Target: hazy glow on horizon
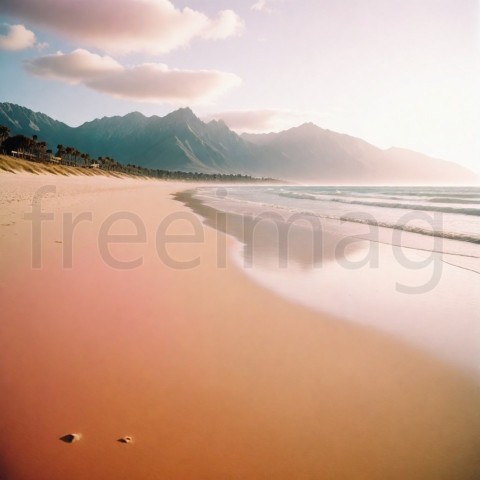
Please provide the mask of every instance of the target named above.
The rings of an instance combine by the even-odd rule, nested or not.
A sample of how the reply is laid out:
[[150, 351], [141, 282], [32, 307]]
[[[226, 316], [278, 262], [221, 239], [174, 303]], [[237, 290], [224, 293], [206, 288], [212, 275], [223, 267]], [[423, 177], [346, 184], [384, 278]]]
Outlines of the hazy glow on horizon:
[[370, 0], [364, 3], [345, 0], [267, 0], [240, 2], [233, 0], [118, 0], [67, 2], [60, 0], [4, 0], [0, 6], [0, 23], [22, 26], [41, 42], [48, 42], [49, 47], [40, 53], [36, 49], [0, 52], [2, 101], [13, 101], [75, 125], [99, 116], [125, 114], [136, 109], [146, 114], [163, 115], [180, 106], [190, 105], [201, 118], [223, 118], [233, 129], [256, 132], [281, 130], [310, 120], [323, 127], [360, 137], [381, 147], [400, 146], [461, 163], [480, 171], [480, 9], [478, 0]]

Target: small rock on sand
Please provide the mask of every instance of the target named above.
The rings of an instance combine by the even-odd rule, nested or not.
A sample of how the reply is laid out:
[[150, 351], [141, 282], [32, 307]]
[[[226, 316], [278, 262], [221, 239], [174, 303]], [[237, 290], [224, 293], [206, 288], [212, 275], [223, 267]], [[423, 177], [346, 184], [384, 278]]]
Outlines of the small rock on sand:
[[81, 438], [81, 434], [77, 433], [70, 433], [72, 434], [67, 434], [61, 437], [60, 436], [60, 440], [66, 443], [73, 443], [79, 441]]

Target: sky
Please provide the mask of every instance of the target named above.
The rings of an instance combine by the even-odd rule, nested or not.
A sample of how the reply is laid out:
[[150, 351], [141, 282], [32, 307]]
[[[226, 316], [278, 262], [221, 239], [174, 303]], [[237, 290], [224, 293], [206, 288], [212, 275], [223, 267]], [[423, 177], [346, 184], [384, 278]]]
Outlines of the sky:
[[261, 132], [278, 131], [312, 121], [321, 127], [362, 138], [382, 148], [394, 146], [412, 149], [436, 157], [454, 161], [480, 173], [480, 0], [41, 0], [0, 0], [0, 100], [15, 103], [46, 114], [72, 126], [103, 116], [123, 115], [133, 111], [162, 116], [180, 107], [189, 106], [203, 119], [222, 119], [235, 131]]

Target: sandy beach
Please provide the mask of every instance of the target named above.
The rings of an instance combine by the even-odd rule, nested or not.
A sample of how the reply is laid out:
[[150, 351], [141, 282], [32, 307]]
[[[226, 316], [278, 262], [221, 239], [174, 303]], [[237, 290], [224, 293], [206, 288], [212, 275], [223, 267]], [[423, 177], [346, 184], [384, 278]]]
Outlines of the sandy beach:
[[[363, 480], [472, 480], [480, 475], [480, 387], [455, 369], [386, 334], [306, 309], [254, 284], [227, 254], [234, 240], [201, 223], [200, 219], [172, 195], [193, 186], [148, 180], [0, 173], [0, 480], [98, 480], [145, 479], [188, 480], [260, 479]], [[42, 215], [39, 231], [30, 217], [35, 192], [47, 185], [53, 186], [41, 200]], [[60, 441], [60, 436], [81, 433], [80, 440], [71, 444]], [[127, 444], [117, 440], [128, 435], [134, 440]]]

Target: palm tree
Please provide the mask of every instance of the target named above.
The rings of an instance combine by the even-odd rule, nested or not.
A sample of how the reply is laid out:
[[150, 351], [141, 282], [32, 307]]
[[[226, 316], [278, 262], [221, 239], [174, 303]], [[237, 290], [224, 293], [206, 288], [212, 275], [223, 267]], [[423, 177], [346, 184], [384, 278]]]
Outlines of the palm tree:
[[3, 153], [3, 143], [8, 139], [10, 135], [10, 131], [8, 127], [1, 125], [0, 126], [0, 147], [2, 147], [1, 150]]
[[68, 157], [67, 164], [71, 164], [72, 161], [71, 158], [74, 151], [73, 147], [67, 146], [65, 150], [66, 153]]
[[63, 164], [64, 159], [63, 157], [65, 154], [65, 148], [63, 144], [58, 144], [57, 147], [57, 152], [56, 156], [60, 157]]
[[44, 141], [42, 141], [37, 144], [37, 155], [40, 160], [45, 160], [47, 147], [47, 143]]
[[37, 144], [38, 137], [35, 133], [31, 138], [30, 143], [30, 153], [38, 157]]
[[81, 154], [79, 150], [75, 149], [74, 150], [73, 154], [74, 156], [74, 165], [77, 166], [77, 160], [78, 158]]
[[23, 135], [18, 135], [19, 139], [17, 151], [20, 152], [23, 158], [28, 158], [33, 146], [33, 140], [30, 138]]

